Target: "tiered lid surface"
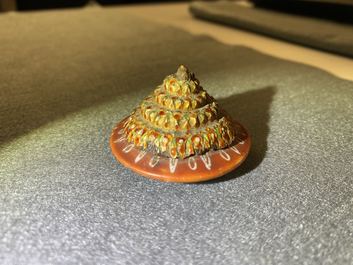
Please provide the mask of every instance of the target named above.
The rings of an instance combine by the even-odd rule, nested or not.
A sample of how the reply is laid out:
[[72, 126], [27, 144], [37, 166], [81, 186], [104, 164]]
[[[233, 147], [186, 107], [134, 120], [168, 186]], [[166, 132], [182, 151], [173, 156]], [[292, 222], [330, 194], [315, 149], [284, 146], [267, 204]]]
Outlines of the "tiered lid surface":
[[173, 158], [184, 158], [195, 155], [202, 154], [210, 150], [216, 150], [225, 148], [231, 145], [235, 138], [235, 132], [232, 121], [227, 115], [218, 105], [214, 98], [209, 95], [200, 85], [194, 74], [189, 71], [185, 66], [181, 65], [175, 74], [170, 75], [165, 78], [162, 85], [158, 86], [151, 95], [144, 99], [140, 105], [133, 111], [124, 124], [124, 131], [127, 141], [144, 150], [148, 150], [154, 153]]

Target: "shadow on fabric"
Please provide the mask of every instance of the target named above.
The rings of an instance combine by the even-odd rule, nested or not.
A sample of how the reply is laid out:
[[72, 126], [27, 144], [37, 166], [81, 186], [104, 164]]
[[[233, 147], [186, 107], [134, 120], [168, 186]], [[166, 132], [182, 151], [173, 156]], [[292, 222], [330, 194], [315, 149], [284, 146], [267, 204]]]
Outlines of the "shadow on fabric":
[[217, 179], [201, 183], [202, 184], [210, 184], [225, 181], [239, 177], [251, 171], [260, 165], [265, 156], [267, 149], [267, 139], [269, 132], [269, 128], [268, 124], [270, 116], [269, 114], [271, 103], [276, 92], [275, 87], [270, 86], [250, 91], [240, 94], [236, 94], [226, 98], [218, 99], [219, 104], [236, 120], [240, 122], [250, 133], [252, 144], [250, 152], [247, 158], [241, 166], [235, 170]]

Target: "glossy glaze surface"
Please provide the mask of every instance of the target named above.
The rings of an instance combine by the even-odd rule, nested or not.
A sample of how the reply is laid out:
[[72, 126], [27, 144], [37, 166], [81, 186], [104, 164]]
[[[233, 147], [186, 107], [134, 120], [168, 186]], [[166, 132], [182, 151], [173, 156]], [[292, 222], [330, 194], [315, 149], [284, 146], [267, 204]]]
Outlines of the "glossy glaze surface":
[[155, 154], [151, 152], [143, 150], [128, 142], [124, 134], [123, 125], [126, 119], [118, 123], [111, 134], [110, 143], [111, 149], [115, 157], [119, 161], [125, 166], [142, 175], [150, 178], [168, 182], [198, 182], [210, 180], [222, 176], [238, 167], [245, 159], [249, 153], [251, 142], [249, 134], [243, 126], [236, 122], [232, 123], [237, 132], [237, 137], [234, 142], [230, 147], [223, 149], [214, 151], [210, 151], [202, 155], [197, 155], [182, 159], [171, 158]]
[[216, 150], [228, 147], [233, 143], [237, 134], [229, 116], [218, 104], [214, 98], [208, 94], [200, 84], [200, 82], [190, 70], [183, 65], [180, 65], [175, 73], [167, 76], [159, 86], [134, 109], [124, 124], [124, 133], [128, 142], [141, 149], [172, 158], [185, 158], [206, 153], [211, 150]]

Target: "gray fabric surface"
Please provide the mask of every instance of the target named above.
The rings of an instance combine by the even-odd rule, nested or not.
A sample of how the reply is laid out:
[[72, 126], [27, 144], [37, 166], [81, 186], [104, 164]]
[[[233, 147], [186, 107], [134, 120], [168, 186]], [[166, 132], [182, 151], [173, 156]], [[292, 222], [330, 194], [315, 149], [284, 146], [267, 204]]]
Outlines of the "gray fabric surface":
[[304, 45], [348, 56], [353, 57], [353, 26], [351, 25], [334, 22], [327, 20], [313, 18], [268, 10], [266, 9], [245, 7], [238, 4], [234, 1], [227, 1], [205, 2], [193, 2], [190, 6], [190, 11], [195, 17], [220, 23], [248, 30]]
[[[353, 193], [352, 166], [353, 83], [339, 79], [321, 70], [270, 57], [244, 47], [227, 46], [206, 37], [198, 36], [131, 17], [114, 8], [104, 9], [92, 8], [83, 10], [1, 15], [0, 106], [1, 143], [0, 156], [0, 264], [353, 264]], [[178, 184], [157, 182], [141, 177], [118, 164], [111, 155], [108, 143], [110, 133], [115, 124], [159, 84], [164, 76], [173, 72], [182, 62], [194, 70], [204, 86], [232, 115], [249, 129], [253, 138], [253, 147], [247, 160], [239, 169], [216, 181], [200, 184]]]

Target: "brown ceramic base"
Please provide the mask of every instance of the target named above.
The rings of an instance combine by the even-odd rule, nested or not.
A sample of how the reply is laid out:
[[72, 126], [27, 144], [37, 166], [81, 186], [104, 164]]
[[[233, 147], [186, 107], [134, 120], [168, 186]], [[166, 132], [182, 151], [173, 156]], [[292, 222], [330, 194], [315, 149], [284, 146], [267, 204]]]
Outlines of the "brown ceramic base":
[[210, 151], [203, 155], [198, 155], [182, 159], [175, 159], [163, 157], [138, 149], [132, 144], [128, 143], [123, 133], [123, 127], [124, 119], [114, 128], [110, 140], [110, 144], [112, 152], [118, 161], [120, 161], [123, 165], [144, 176], [162, 181], [171, 182], [199, 182], [213, 179], [222, 176], [238, 167], [245, 159], [249, 153], [251, 142], [249, 134], [241, 124], [234, 122], [235, 129], [239, 137], [232, 146], [225, 149], [214, 151]]

